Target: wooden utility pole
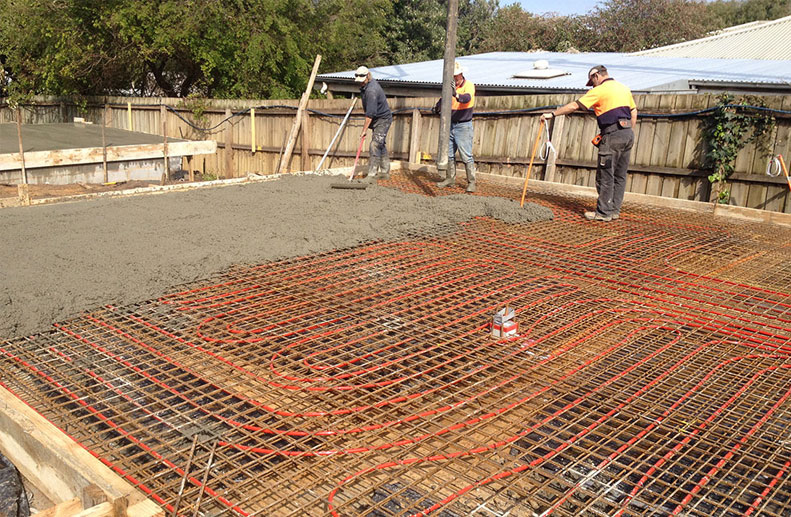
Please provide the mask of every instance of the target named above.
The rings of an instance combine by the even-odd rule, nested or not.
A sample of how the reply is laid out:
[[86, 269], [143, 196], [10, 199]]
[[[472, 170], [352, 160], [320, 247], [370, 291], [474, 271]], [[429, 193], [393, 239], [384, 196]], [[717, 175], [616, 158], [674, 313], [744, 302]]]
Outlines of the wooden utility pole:
[[448, 7], [446, 38], [444, 56], [443, 79], [442, 87], [440, 125], [437, 156], [437, 168], [443, 170], [447, 169], [448, 158], [447, 151], [449, 147], [452, 99], [452, 91], [455, 87], [453, 75], [455, 56], [455, 50], [457, 38], [458, 0], [449, 0]]
[[313, 87], [321, 59], [321, 55], [317, 55], [313, 67], [306, 90], [302, 95], [293, 126], [287, 140], [284, 153], [279, 165], [278, 173], [284, 172], [287, 168], [290, 161], [291, 157], [300, 128], [302, 115], [307, 105], [309, 97]]

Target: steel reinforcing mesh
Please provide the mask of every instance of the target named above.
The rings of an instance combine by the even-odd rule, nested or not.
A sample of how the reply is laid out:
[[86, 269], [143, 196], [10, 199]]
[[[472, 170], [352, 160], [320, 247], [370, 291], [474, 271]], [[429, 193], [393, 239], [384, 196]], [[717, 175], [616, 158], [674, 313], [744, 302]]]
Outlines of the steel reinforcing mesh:
[[[589, 223], [579, 216], [585, 202], [573, 197], [530, 192], [528, 200], [552, 207], [555, 220], [518, 226], [480, 217], [453, 230], [231, 270], [158, 299], [123, 307], [109, 307], [57, 325], [51, 332], [0, 343], [0, 373], [5, 386], [167, 510], [186, 515], [414, 515], [791, 515], [791, 232], [782, 228], [720, 220], [708, 215], [627, 205], [617, 223]], [[516, 309], [517, 335], [495, 339], [488, 328], [495, 311], [508, 306]], [[479, 183], [482, 193], [519, 199], [519, 190]], [[391, 186], [415, 190], [414, 180], [395, 174]]]

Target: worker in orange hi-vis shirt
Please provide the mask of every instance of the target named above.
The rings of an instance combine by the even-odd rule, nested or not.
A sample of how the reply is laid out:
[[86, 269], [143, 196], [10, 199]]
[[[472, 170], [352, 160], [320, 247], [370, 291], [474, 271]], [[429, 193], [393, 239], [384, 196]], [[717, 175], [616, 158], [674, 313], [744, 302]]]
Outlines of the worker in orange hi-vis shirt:
[[631, 91], [624, 85], [610, 78], [605, 65], [599, 65], [589, 69], [587, 86], [594, 87], [578, 99], [541, 116], [546, 123], [555, 116], [565, 115], [580, 109], [593, 109], [596, 116], [600, 132], [592, 142], [598, 147], [598, 159], [596, 175], [596, 185], [598, 196], [596, 211], [584, 212], [585, 219], [599, 221], [610, 221], [619, 219], [625, 190], [630, 155], [634, 142], [634, 129], [637, 119], [637, 109]]
[[[457, 150], [465, 166], [467, 177], [467, 192], [475, 192], [476, 188], [475, 179], [475, 167], [472, 153], [473, 131], [472, 119], [475, 100], [475, 85], [464, 77], [465, 69], [456, 61], [454, 67], [454, 77], [455, 87], [452, 93], [451, 124], [448, 154], [448, 167], [445, 179], [438, 183], [438, 187], [450, 187], [455, 186], [455, 155]], [[439, 113], [441, 105], [441, 99], [433, 109], [434, 113]]]

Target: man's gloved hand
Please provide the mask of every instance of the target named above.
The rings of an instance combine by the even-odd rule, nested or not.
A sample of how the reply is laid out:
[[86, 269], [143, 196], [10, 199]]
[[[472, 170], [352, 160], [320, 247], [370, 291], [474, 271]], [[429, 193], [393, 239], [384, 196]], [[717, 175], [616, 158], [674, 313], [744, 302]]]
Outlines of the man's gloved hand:
[[550, 121], [553, 117], [554, 119], [554, 114], [551, 112], [547, 113], [545, 113], [541, 115], [541, 118], [545, 123]]

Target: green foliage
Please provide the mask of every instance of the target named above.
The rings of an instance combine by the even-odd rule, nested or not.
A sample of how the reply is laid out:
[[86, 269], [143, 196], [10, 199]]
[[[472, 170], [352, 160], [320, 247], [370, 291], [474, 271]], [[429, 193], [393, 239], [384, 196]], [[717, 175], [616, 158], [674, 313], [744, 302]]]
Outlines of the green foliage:
[[317, 45], [310, 31], [314, 14], [311, 0], [213, 0], [191, 1], [163, 0], [10, 0], [0, 4], [0, 45], [6, 54], [13, 89], [43, 94], [70, 95], [138, 94], [183, 97], [191, 93], [222, 97], [285, 97], [297, 95], [305, 87]]
[[483, 51], [528, 51], [537, 49], [564, 52], [574, 49], [581, 51], [602, 52], [630, 52], [702, 37], [717, 24], [718, 18], [708, 12], [704, 2], [687, 0], [605, 0], [587, 15], [566, 17], [554, 16], [536, 16], [524, 11], [516, 4], [498, 10], [486, 25], [479, 49]]
[[480, 52], [503, 51], [526, 51], [541, 50], [565, 52], [579, 45], [581, 33], [585, 30], [579, 17], [557, 17], [537, 16], [522, 10], [519, 5], [514, 4], [498, 10], [496, 14], [490, 19], [484, 27], [479, 48]]
[[181, 107], [190, 111], [193, 118], [192, 122], [196, 125], [204, 129], [209, 125], [209, 119], [206, 112], [209, 107], [209, 102], [207, 98], [192, 94], [191, 94], [181, 102]]
[[791, 15], [791, 0], [716, 0], [707, 5], [708, 10], [718, 21], [718, 28], [738, 25], [758, 20], [772, 20]]
[[706, 9], [705, 2], [685, 0], [606, 0], [585, 17], [584, 24], [587, 30], [580, 33], [579, 49], [587, 51], [608, 52], [632, 52], [671, 44], [704, 36], [715, 24], [714, 18]]
[[[86, 96], [127, 95], [182, 97], [271, 98], [298, 98], [304, 89], [316, 54], [322, 54], [322, 71], [350, 70], [359, 65], [378, 66], [443, 58], [448, 4], [446, 0], [5, 0], [0, 2], [0, 95], [22, 100], [31, 94]], [[703, 36], [707, 31], [722, 26], [791, 14], [791, 0], [717, 0], [708, 4], [702, 0], [606, 0], [585, 16], [534, 16], [515, 4], [500, 8], [498, 0], [459, 0], [456, 55], [493, 51], [527, 51], [540, 49], [554, 51], [632, 51]]]
[[713, 172], [708, 176], [709, 181], [717, 186], [717, 202], [728, 203], [730, 191], [725, 188], [726, 179], [734, 172], [734, 165], [738, 152], [747, 145], [754, 142], [760, 154], [767, 156], [770, 154], [770, 137], [776, 125], [775, 118], [767, 112], [755, 109], [754, 107], [766, 107], [763, 99], [752, 96], [743, 96], [737, 99], [729, 94], [723, 94], [717, 97], [718, 102], [712, 115], [705, 119], [703, 125], [703, 138], [707, 145], [707, 150], [704, 158], [706, 166]]
[[371, 67], [390, 64], [388, 49], [388, 23], [392, 15], [392, 2], [388, 0], [322, 0], [317, 2], [315, 14], [315, 39], [318, 52], [322, 54], [322, 70], [336, 70], [351, 69], [363, 64]]

